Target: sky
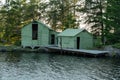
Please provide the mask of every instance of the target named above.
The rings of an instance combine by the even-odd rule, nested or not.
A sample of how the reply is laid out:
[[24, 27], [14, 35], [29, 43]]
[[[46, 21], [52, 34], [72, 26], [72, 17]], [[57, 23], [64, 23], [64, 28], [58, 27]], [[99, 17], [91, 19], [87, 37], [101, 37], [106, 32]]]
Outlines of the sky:
[[0, 0], [2, 3], [5, 3], [5, 0]]
[[[5, 0], [0, 0], [0, 5], [5, 3]], [[2, 3], [1, 4], [1, 2], [2, 2]]]

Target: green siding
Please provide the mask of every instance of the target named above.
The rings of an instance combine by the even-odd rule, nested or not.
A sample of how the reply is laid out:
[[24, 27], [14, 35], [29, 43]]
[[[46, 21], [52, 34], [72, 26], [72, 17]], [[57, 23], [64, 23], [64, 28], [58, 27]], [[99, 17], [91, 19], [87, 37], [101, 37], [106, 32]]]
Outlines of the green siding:
[[79, 46], [80, 44], [80, 49], [86, 49], [94, 47], [93, 46], [93, 38], [91, 34], [86, 31], [83, 31], [81, 32], [75, 36], [69, 37], [71, 36], [59, 36], [58, 42], [58, 46], [61, 47], [60, 42], [60, 38], [62, 38], [62, 47], [65, 48], [72, 48], [77, 49], [77, 37], [80, 37], [80, 42]]
[[[86, 31], [84, 31], [78, 34], [78, 35], [76, 35], [75, 39], [76, 39], [76, 37], [80, 37], [80, 44], [79, 45], [80, 45], [80, 49], [87, 49], [87, 48], [92, 48], [93, 47], [93, 38], [92, 35]], [[77, 40], [75, 40], [75, 46], [76, 46], [76, 42]], [[75, 48], [76, 48], [76, 47]]]
[[51, 42], [51, 35], [54, 34], [55, 36], [55, 45], [57, 45], [58, 41], [57, 34], [58, 36], [58, 32], [52, 31], [54, 30], [50, 30], [50, 34], [49, 41], [49, 45]]
[[[50, 38], [49, 40], [50, 36], [50, 33], [51, 29], [50, 29], [44, 25], [40, 23], [36, 23], [38, 24], [38, 40], [32, 40], [32, 23], [29, 24], [22, 28], [21, 37], [22, 35], [22, 46], [24, 47], [28, 46], [32, 47], [39, 46], [48, 46], [50, 41], [49, 42]], [[57, 32], [53, 31], [55, 35], [57, 34], [55, 33]]]
[[[21, 37], [22, 35], [22, 46], [26, 47], [27, 46], [33, 47], [38, 46], [46, 46], [50, 45], [51, 41], [51, 35], [54, 34], [55, 36], [55, 45], [59, 44], [57, 45], [60, 47], [61, 47], [60, 42], [60, 38], [62, 38], [62, 47], [65, 48], [75, 48], [76, 50], [77, 46], [77, 37], [80, 37], [80, 42], [79, 46], [80, 44], [80, 49], [85, 49], [94, 47], [93, 46], [93, 39], [92, 35], [85, 30], [81, 31], [79, 31], [79, 33], [74, 36], [58, 36], [57, 38], [57, 35], [58, 33], [52, 30], [45, 25], [41, 23], [37, 22], [38, 24], [38, 40], [32, 40], [32, 23], [29, 24], [22, 28]], [[58, 42], [57, 40], [58, 38]]]
[[38, 41], [40, 46], [47, 46], [49, 43], [49, 29], [43, 25], [41, 24], [39, 24], [39, 28], [38, 29], [39, 31], [38, 36], [39, 34], [38, 39], [39, 37]]
[[[62, 48], [74, 48], [74, 37], [60, 37], [58, 38], [58, 46], [61, 47], [60, 42], [62, 43]], [[62, 40], [59, 39], [62, 38]], [[61, 42], [62, 41], [62, 42]]]
[[22, 38], [22, 45], [26, 45], [31, 46], [32, 44], [31, 42], [32, 38], [31, 40], [32, 35], [29, 34], [33, 34], [31, 32], [33, 31], [28, 27], [31, 27], [31, 24], [27, 25], [26, 27], [22, 28], [22, 34], [21, 32]]

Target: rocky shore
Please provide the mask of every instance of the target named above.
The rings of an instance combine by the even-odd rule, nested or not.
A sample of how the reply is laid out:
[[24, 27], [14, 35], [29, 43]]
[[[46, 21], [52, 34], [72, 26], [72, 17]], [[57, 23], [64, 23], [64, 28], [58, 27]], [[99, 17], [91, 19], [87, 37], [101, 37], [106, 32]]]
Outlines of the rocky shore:
[[109, 46], [105, 46], [104, 49], [104, 50], [109, 51], [109, 56], [113, 56], [112, 57], [116, 56], [120, 56], [120, 49], [114, 48], [110, 45]]

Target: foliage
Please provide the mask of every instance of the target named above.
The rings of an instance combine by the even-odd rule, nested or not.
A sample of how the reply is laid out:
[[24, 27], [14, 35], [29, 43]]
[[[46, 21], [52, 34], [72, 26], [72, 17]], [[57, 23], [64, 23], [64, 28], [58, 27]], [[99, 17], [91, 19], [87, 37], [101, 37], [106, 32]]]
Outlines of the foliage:
[[26, 24], [30, 21], [35, 19], [38, 17], [35, 15], [39, 14], [37, 12], [37, 8], [36, 8], [38, 4], [37, 3], [38, 0], [30, 0], [30, 2], [27, 2], [27, 0], [6, 0], [6, 3], [1, 7], [0, 14], [0, 23], [2, 24], [0, 28], [1, 30], [2, 35], [0, 37], [2, 42], [5, 43], [14, 43], [18, 40], [20, 40], [20, 36], [21, 28], [24, 24]]
[[120, 43], [120, 28], [118, 29], [113, 33], [109, 34], [107, 44], [111, 44]]
[[72, 1], [74, 0], [48, 0], [50, 1], [46, 4], [47, 3], [44, 4], [46, 9], [44, 11], [44, 13], [43, 11], [45, 18], [46, 16], [46, 22], [47, 22], [51, 25], [54, 30], [61, 29], [59, 30], [63, 30], [67, 28], [77, 28], [78, 27], [76, 23], [76, 17], [75, 19], [76, 13], [75, 15], [76, 9], [76, 7], [79, 5], [76, 5], [77, 1], [77, 0]]
[[102, 44], [106, 44], [105, 43], [109, 44], [118, 43], [119, 41], [118, 34], [115, 33], [120, 31], [116, 31], [119, 29], [120, 25], [120, 5], [119, 7], [120, 3], [120, 0], [85, 0], [86, 5], [85, 6], [85, 13], [87, 13], [87, 18], [86, 22], [89, 24], [92, 24], [91, 28], [93, 35], [97, 36], [101, 36], [101, 38]]
[[[77, 0], [50, 0], [46, 2], [43, 0], [6, 0], [6, 3], [0, 7], [0, 22], [1, 26], [0, 27], [0, 42], [5, 43], [14, 43], [18, 40], [20, 40], [20, 34], [22, 26], [33, 20], [43, 20], [44, 23], [44, 21], [48, 24], [50, 24], [53, 29], [56, 30], [58, 29], [63, 30], [67, 28], [78, 28], [75, 16], [76, 9], [79, 9], [77, 4], [75, 4], [79, 1]], [[17, 40], [16, 38], [17, 36]]]
[[120, 43], [115, 43], [117, 44], [112, 45], [112, 47], [120, 49]]
[[78, 28], [79, 26], [80, 16], [83, 16], [79, 14], [81, 13], [86, 14], [85, 21], [86, 24], [90, 24], [89, 27], [91, 30], [94, 36], [98, 37], [102, 36], [101, 37], [102, 44], [107, 43], [105, 44], [110, 44], [119, 43], [120, 41], [119, 33], [120, 31], [120, 5], [120, 0], [84, 0], [86, 1], [80, 0], [51, 0], [47, 1], [43, 0], [6, 0], [6, 3], [0, 6], [0, 42], [3, 43], [11, 43], [13, 44], [17, 42], [15, 41], [20, 41], [20, 34], [22, 26], [28, 23], [33, 20], [41, 20], [46, 23], [50, 25], [54, 30], [63, 30], [67, 28]]
[[94, 39], [94, 46], [97, 48], [101, 48], [102, 46], [101, 40], [100, 37], [96, 37], [98, 38]]
[[105, 28], [104, 24], [103, 19], [105, 16], [104, 15], [104, 11], [102, 10], [105, 10], [106, 6], [106, 2], [105, 1], [107, 0], [85, 0], [86, 4], [85, 7], [85, 11], [87, 14], [87, 16], [86, 23], [91, 24], [92, 24], [91, 29], [92, 27], [92, 32], [94, 35], [95, 36], [100, 36], [101, 34], [101, 40], [104, 45], [104, 28]]
[[119, 38], [120, 30], [120, 21], [119, 23], [120, 19], [120, 0], [108, 0], [107, 10], [106, 17], [106, 22], [105, 20], [106, 24], [106, 31], [109, 33], [106, 33], [107, 41], [109, 43], [116, 44], [114, 43], [119, 43], [120, 41], [120, 36]]

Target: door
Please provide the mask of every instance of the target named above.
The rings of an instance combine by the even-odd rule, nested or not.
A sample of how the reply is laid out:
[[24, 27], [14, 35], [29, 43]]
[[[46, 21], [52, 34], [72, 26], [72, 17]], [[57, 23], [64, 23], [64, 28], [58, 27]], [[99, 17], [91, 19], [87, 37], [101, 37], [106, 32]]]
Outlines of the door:
[[55, 44], [55, 35], [53, 33], [51, 36], [51, 44]]
[[77, 49], [80, 49], [80, 37], [77, 37], [77, 43], [76, 41]]

